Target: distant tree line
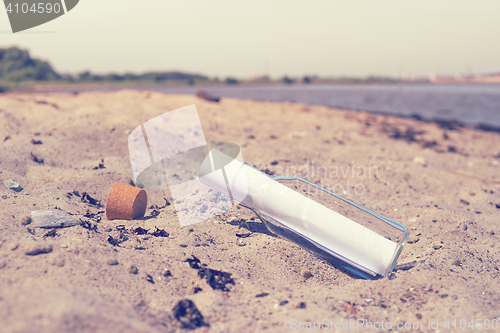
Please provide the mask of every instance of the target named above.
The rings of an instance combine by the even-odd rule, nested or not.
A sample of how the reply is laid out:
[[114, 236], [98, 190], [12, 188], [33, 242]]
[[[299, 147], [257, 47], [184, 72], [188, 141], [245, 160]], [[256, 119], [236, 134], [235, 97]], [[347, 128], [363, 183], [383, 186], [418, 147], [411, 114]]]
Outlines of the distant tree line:
[[115, 74], [100, 75], [94, 74], [88, 71], [84, 71], [86, 72], [79, 73], [77, 79], [79, 81], [92, 81], [96, 82], [103, 81], [111, 82], [130, 81], [153, 81], [157, 82], [172, 81], [185, 81], [190, 84], [194, 84], [197, 82], [209, 81], [209, 77], [195, 74], [190, 74], [179, 72], [149, 72], [141, 74], [134, 74], [128, 73], [123, 75]]
[[48, 62], [32, 58], [27, 50], [23, 50], [15, 47], [9, 48], [0, 48], [0, 81], [17, 83], [24, 81], [55, 81], [78, 82], [110, 82], [133, 81], [151, 81], [155, 82], [176, 81], [181, 81], [190, 84], [194, 84], [197, 82], [210, 81], [207, 76], [177, 72], [149, 72], [141, 74], [134, 74], [128, 73], [123, 75], [115, 74], [100, 75], [94, 74], [89, 71], [82, 72], [75, 76], [66, 74], [63, 75], [56, 72]]
[[17, 82], [30, 80], [31, 81], [41, 81], [60, 80], [61, 76], [55, 71], [48, 62], [30, 58], [29, 51], [22, 50], [15, 47], [5, 49], [0, 49], [0, 79], [11, 82]]
[[228, 77], [222, 80], [216, 77], [212, 78], [202, 75], [179, 72], [148, 72], [140, 74], [127, 73], [122, 75], [113, 73], [104, 75], [96, 74], [89, 71], [85, 71], [75, 75], [57, 73], [48, 62], [37, 59], [31, 58], [29, 52], [15, 47], [9, 48], [0, 48], [0, 92], [4, 91], [23, 81], [51, 81], [83, 83], [92, 82], [107, 82], [111, 83], [122, 82], [153, 82], [158, 83], [167, 82], [186, 83], [192, 85], [201, 82], [224, 83], [228, 85], [234, 85], [250, 83], [259, 83], [263, 84], [274, 83], [282, 83], [290, 85], [301, 82], [302, 84], [321, 83], [338, 83], [342, 84], [351, 83], [391, 83], [398, 81], [390, 78], [371, 76], [364, 78], [320, 78], [314, 75], [306, 76], [301, 78], [285, 76], [277, 80], [273, 80], [268, 76], [263, 76], [248, 80], [241, 81], [233, 77]]

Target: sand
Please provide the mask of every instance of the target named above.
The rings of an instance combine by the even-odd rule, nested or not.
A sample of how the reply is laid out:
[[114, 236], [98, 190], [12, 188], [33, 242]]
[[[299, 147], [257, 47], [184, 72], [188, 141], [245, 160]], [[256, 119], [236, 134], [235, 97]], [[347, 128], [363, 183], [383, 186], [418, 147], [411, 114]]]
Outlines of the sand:
[[[472, 332], [471, 325], [500, 322], [499, 241], [500, 186], [500, 135], [467, 128], [441, 128], [436, 124], [395, 117], [296, 104], [224, 99], [219, 103], [208, 102], [194, 96], [168, 95], [156, 92], [125, 90], [116, 92], [52, 93], [12, 93], [0, 95], [0, 332], [182, 332], [182, 324], [175, 318], [173, 310], [180, 300], [190, 299], [202, 314], [205, 325], [195, 329], [200, 332], [285, 332], [321, 326], [336, 331], [387, 332], [387, 326], [406, 325], [406, 331], [424, 332], [447, 331], [445, 324]], [[274, 237], [246, 208], [235, 207], [224, 214], [181, 229], [173, 205], [163, 206], [171, 200], [169, 191], [149, 190], [146, 219], [107, 221], [103, 212], [108, 191], [115, 182], [129, 183], [132, 175], [127, 144], [128, 132], [159, 114], [196, 103], [207, 141], [228, 141], [240, 145], [245, 161], [267, 172], [288, 173], [299, 169], [302, 176], [409, 227], [410, 234], [391, 279], [367, 280], [348, 274], [289, 241]], [[87, 225], [54, 230], [37, 228], [27, 220], [33, 210], [61, 210], [81, 218]], [[235, 283], [226, 285], [229, 291], [215, 290], [185, 260], [194, 256], [209, 268], [230, 273]], [[239, 239], [239, 221], [246, 221], [253, 234]], [[10, 178], [24, 188], [18, 193], [3, 184]], [[168, 233], [168, 238], [150, 235], [157, 228]], [[134, 234], [133, 228], [149, 229], [149, 234]], [[26, 255], [36, 249], [49, 253]]]

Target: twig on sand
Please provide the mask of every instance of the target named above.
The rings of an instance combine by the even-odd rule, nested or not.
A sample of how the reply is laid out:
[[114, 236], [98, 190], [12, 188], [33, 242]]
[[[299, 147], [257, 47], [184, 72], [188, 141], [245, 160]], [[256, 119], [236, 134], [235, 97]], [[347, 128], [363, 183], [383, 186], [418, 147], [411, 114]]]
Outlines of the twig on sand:
[[475, 179], [492, 183], [500, 184], [500, 180], [489, 179], [487, 178], [481, 177], [474, 175], [464, 173], [457, 171], [451, 171], [451, 173], [465, 177], [473, 179]]

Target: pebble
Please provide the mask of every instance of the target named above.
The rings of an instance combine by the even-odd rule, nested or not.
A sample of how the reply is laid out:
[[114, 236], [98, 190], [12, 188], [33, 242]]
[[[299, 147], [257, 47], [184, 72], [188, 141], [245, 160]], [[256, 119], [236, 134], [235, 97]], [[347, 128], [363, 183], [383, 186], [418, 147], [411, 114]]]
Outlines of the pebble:
[[308, 133], [305, 131], [293, 131], [289, 133], [288, 136], [289, 139], [294, 138], [301, 138], [307, 136]]
[[25, 217], [21, 223], [23, 225], [29, 225], [32, 221], [31, 217]]
[[416, 156], [413, 160], [413, 162], [421, 165], [425, 167], [429, 165], [428, 164], [426, 160], [422, 157], [420, 156]]
[[411, 244], [415, 243], [419, 241], [419, 237], [414, 236], [410, 236], [407, 241], [407, 243]]
[[237, 245], [240, 246], [245, 246], [246, 244], [244, 240], [245, 239], [239, 238], [237, 238]]
[[20, 185], [20, 184], [11, 179], [9, 179], [4, 181], [4, 185], [8, 188], [15, 191], [15, 192], [19, 192], [23, 189]]
[[129, 273], [134, 274], [138, 274], [138, 269], [135, 265], [131, 265], [129, 271]]
[[388, 277], [389, 280], [393, 280], [397, 278], [396, 274], [394, 273], [390, 273], [390, 275]]
[[432, 248], [435, 250], [442, 248], [443, 245], [442, 244], [440, 241], [436, 241], [432, 243]]
[[305, 309], [306, 307], [306, 303], [304, 302], [300, 302], [298, 306], [296, 307], [300, 309]]
[[311, 272], [308, 270], [306, 269], [301, 271], [301, 275], [306, 279], [307, 279], [313, 276]]
[[52, 252], [52, 245], [36, 245], [32, 247], [25, 252], [26, 255], [36, 255], [48, 253]]
[[112, 265], [110, 266], [116, 265], [120, 264], [119, 263], [116, 259], [108, 259], [106, 262], [107, 265]]
[[48, 228], [69, 227], [81, 224], [80, 223], [80, 220], [63, 212], [47, 210], [41, 210], [37, 211], [31, 211], [31, 218], [34, 222], [36, 227], [43, 228]]

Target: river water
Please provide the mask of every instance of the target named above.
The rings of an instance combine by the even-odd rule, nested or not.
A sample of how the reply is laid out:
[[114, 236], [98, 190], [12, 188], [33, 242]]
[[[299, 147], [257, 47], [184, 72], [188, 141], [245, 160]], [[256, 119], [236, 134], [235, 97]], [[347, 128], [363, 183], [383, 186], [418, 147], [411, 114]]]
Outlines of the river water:
[[[500, 84], [457, 84], [453, 85], [429, 84], [335, 84], [327, 85], [319, 84], [301, 85], [255, 85], [183, 86], [150, 86], [146, 89], [168, 93], [195, 94], [200, 90], [204, 90], [214, 95], [233, 98], [273, 101], [284, 101], [300, 103], [321, 105], [345, 109], [358, 110], [404, 116], [417, 116], [425, 120], [446, 119], [457, 119], [466, 124], [478, 125], [485, 124], [491, 127], [500, 128]], [[99, 88], [90, 90], [110, 90]], [[136, 89], [144, 90], [144, 86]]]
[[287, 85], [229, 86], [157, 87], [152, 89], [168, 93], [194, 94], [201, 89], [218, 96], [225, 97], [273, 101], [285, 101], [301, 103], [322, 105], [339, 108], [407, 116], [417, 115], [424, 119], [431, 120], [438, 118], [443, 119], [458, 119], [467, 124], [486, 124], [500, 128], [500, 85], [438, 85], [430, 84], [420, 85], [408, 84], [404, 85], [374, 84], [353, 84], [351, 85]]

